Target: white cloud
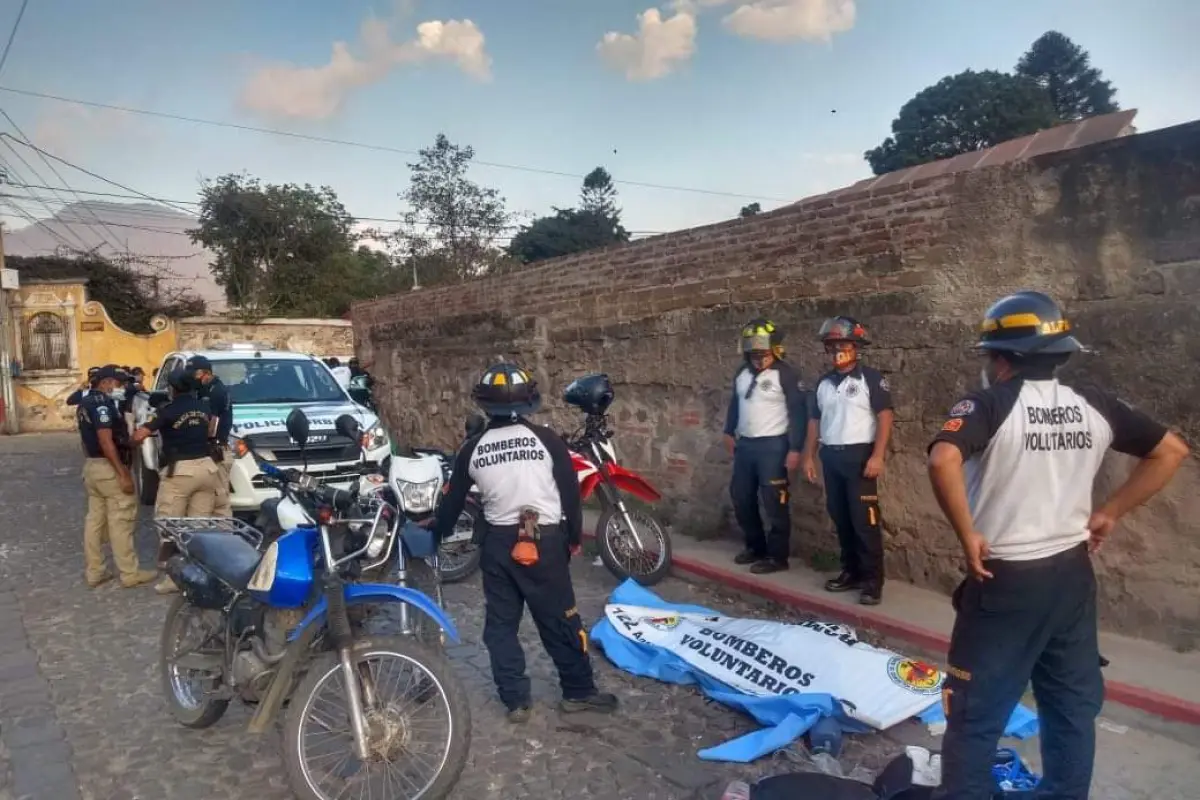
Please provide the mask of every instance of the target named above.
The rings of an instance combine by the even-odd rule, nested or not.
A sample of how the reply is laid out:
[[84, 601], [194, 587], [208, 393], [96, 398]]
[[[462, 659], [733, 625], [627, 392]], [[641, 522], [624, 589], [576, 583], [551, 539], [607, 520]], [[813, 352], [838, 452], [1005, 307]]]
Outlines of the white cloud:
[[597, 51], [612, 68], [622, 71], [629, 80], [649, 80], [663, 77], [691, 58], [695, 51], [696, 21], [694, 13], [686, 8], [681, 8], [665, 20], [658, 9], [652, 7], [638, 16], [638, 30], [636, 34], [608, 32], [597, 46]]
[[[267, 116], [318, 120], [327, 118], [338, 112], [353, 92], [382, 80], [398, 67], [434, 61], [449, 61], [473, 78], [483, 81], [490, 80], [492, 61], [486, 50], [484, 35], [472, 20], [427, 21], [417, 25], [415, 39], [397, 43], [392, 41], [390, 21], [371, 16], [362, 23], [359, 36], [359, 56], [353, 53], [349, 44], [342, 41], [334, 42], [329, 62], [316, 68], [284, 63], [266, 65], [251, 76], [242, 89], [240, 100], [244, 107]], [[404, 15], [407, 4], [400, 0], [395, 5], [396, 15]]]
[[828, 41], [834, 34], [848, 31], [854, 27], [856, 20], [856, 0], [756, 0], [752, 2], [743, 3], [724, 18], [723, 23], [728, 30], [743, 37], [777, 41], [791, 40]]
[[[90, 144], [120, 135], [128, 135], [133, 128], [131, 114], [114, 109], [93, 108], [72, 104], [56, 102], [40, 110], [31, 128], [24, 130], [31, 142], [38, 147], [62, 158], [78, 157], [85, 154]], [[29, 153], [23, 153], [28, 159]]]

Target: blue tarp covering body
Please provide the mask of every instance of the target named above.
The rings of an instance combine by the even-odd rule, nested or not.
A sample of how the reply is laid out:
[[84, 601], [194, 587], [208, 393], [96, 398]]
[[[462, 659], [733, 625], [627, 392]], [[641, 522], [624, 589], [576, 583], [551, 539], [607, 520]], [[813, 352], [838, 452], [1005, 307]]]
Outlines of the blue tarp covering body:
[[[615, 630], [605, 616], [591, 629], [591, 639], [602, 647], [608, 659], [622, 670], [640, 676], [680, 685], [695, 685], [709, 698], [748, 714], [763, 725], [762, 729], [699, 752], [698, 756], [705, 760], [747, 763], [783, 748], [802, 736], [822, 717], [834, 717], [846, 733], [866, 733], [873, 729], [843, 715], [838, 702], [828, 694], [807, 694], [755, 696], [738, 691], [700, 671], [668, 650], [628, 639]], [[669, 603], [632, 580], [627, 580], [613, 591], [609, 603], [661, 609], [676, 613], [718, 617], [720, 613], [704, 607]], [[1005, 735], [1024, 739], [1037, 733], [1037, 721], [1034, 713], [1019, 705], [1013, 711]], [[936, 702], [919, 717], [926, 724], [944, 721], [940, 702]]]

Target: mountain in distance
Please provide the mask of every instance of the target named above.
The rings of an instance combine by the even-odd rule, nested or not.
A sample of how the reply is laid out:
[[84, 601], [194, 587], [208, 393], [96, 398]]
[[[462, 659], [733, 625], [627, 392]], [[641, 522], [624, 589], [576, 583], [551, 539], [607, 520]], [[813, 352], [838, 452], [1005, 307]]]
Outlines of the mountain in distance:
[[196, 217], [163, 206], [149, 203], [117, 203], [101, 201], [85, 201], [65, 205], [52, 216], [19, 228], [6, 228], [4, 246], [6, 254], [25, 256], [53, 255], [63, 251], [93, 250], [99, 255], [114, 258], [132, 256], [131, 268], [149, 277], [159, 277], [164, 291], [188, 291], [204, 300], [210, 313], [223, 311], [226, 306], [224, 294], [211, 275], [209, 266], [213, 255], [204, 248], [191, 242], [185, 231], [196, 226]]

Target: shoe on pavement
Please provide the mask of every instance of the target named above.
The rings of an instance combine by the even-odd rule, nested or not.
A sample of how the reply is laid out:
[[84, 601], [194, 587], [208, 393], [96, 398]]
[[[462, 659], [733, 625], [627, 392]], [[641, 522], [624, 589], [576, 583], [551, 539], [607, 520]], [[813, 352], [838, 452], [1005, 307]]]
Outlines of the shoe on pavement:
[[824, 585], [825, 591], [833, 593], [839, 593], [857, 590], [862, 588], [861, 581], [848, 572], [843, 571], [839, 576], [826, 582]]
[[508, 722], [515, 724], [523, 724], [529, 721], [531, 717], [531, 709], [527, 706], [520, 706], [508, 710], [507, 715]]
[[152, 582], [158, 577], [158, 572], [151, 570], [139, 570], [129, 577], [122, 576], [121, 581], [122, 588], [132, 588]]
[[615, 694], [596, 692], [587, 697], [578, 699], [563, 699], [559, 708], [565, 713], [591, 712], [604, 713], [613, 713], [616, 709], [619, 702]]
[[107, 583], [112, 580], [114, 576], [111, 572], [106, 571], [96, 578], [87, 578], [86, 581], [89, 588], [95, 589]]
[[741, 565], [753, 564], [763, 560], [763, 555], [747, 548], [734, 557], [734, 564]]
[[789, 570], [789, 566], [788, 562], [780, 559], [770, 558], [761, 560], [750, 568], [750, 573], [760, 575]]
[[863, 588], [860, 595], [860, 605], [875, 606], [880, 604], [882, 600], [882, 588], [875, 585], [868, 585]]
[[179, 588], [170, 576], [164, 576], [162, 580], [154, 587], [157, 594], [166, 595], [174, 594], [179, 592]]

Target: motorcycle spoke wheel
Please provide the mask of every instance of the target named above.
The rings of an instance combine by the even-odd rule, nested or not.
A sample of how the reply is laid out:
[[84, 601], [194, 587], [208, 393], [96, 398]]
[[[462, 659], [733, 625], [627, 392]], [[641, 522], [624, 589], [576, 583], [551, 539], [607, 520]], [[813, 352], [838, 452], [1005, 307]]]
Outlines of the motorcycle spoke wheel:
[[669, 557], [669, 547], [665, 533], [657, 521], [644, 512], [630, 509], [628, 513], [629, 518], [636, 530], [636, 537], [630, 532], [622, 514], [616, 512], [609, 517], [604, 532], [604, 545], [622, 571], [634, 578], [653, 574], [661, 569]]
[[329, 660], [305, 693], [296, 739], [292, 743], [309, 796], [329, 800], [421, 798], [433, 796], [430, 790], [441, 780], [457, 749], [455, 740], [464, 734], [457, 728], [464, 723], [455, 707], [447, 681], [405, 648], [373, 647], [358, 653], [358, 670], [367, 726], [369, 758], [362, 762], [355, 754], [345, 682], [339, 664]]

